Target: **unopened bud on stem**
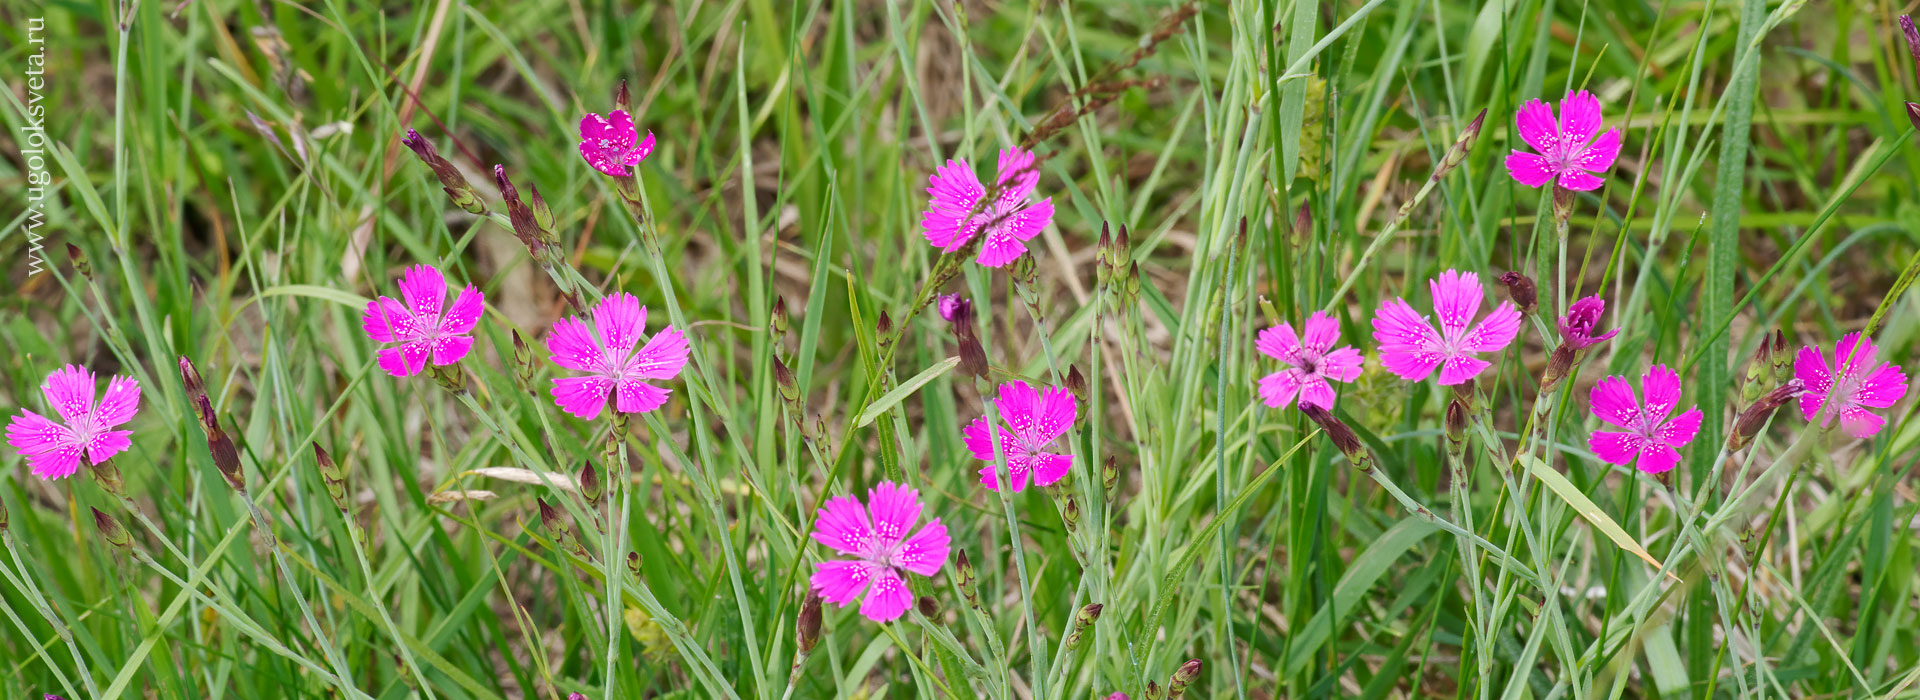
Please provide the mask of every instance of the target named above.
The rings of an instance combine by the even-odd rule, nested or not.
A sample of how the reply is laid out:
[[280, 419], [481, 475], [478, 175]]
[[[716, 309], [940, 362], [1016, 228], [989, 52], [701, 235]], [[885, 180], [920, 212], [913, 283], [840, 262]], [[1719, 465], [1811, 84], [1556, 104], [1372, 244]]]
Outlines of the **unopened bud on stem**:
[[1175, 670], [1170, 679], [1168, 690], [1170, 698], [1180, 698], [1191, 683], [1196, 680], [1202, 669], [1202, 662], [1198, 659], [1190, 659]]
[[179, 367], [191, 406], [208, 441], [209, 450], [216, 467], [232, 488], [245, 494], [245, 480], [237, 447], [220, 425], [200, 375], [189, 359], [184, 355], [179, 357]]
[[96, 528], [105, 541], [117, 548], [128, 549], [131, 545], [130, 533], [114, 518], [96, 508], [91, 508], [92, 514]]
[[319, 473], [329, 497], [338, 509], [344, 512], [349, 511], [349, 505], [345, 470], [339, 466], [325, 449], [317, 443], [313, 446]]
[[1537, 307], [1537, 288], [1535, 282], [1528, 276], [1516, 271], [1510, 271], [1499, 276], [1498, 280], [1506, 286], [1510, 298], [1521, 313], [1526, 314], [1533, 312]]

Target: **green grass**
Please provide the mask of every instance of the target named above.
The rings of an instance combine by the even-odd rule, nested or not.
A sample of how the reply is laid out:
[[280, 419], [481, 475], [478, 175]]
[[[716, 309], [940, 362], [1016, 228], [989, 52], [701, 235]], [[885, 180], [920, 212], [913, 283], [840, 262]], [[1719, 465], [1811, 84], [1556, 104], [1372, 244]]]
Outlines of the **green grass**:
[[[47, 225], [28, 236], [25, 73], [8, 73], [5, 217], [0, 410], [43, 410], [38, 382], [67, 362], [138, 378], [145, 392], [130, 451], [117, 458], [128, 502], [85, 476], [43, 483], [12, 450], [0, 450], [8, 552], [0, 555], [0, 696], [40, 698], [593, 698], [1144, 697], [1190, 658], [1202, 662], [1188, 698], [1920, 697], [1920, 424], [1909, 396], [1870, 441], [1810, 430], [1791, 405], [1747, 448], [1723, 451], [1752, 352], [1776, 328], [1797, 348], [1865, 328], [1911, 374], [1920, 340], [1920, 157], [1901, 103], [1920, 92], [1894, 20], [1907, 4], [1744, 0], [1379, 0], [1199, 2], [1190, 18], [1160, 0], [772, 2], [276, 3], [46, 4]], [[914, 485], [969, 559], [978, 605], [969, 605], [957, 563], [912, 585], [938, 612], [882, 625], [829, 605], [819, 646], [797, 658], [796, 624], [815, 563], [835, 555], [808, 538], [819, 502], [887, 479]], [[1426, 279], [1448, 268], [1535, 276], [1542, 308], [1479, 384], [1462, 441], [1445, 435], [1446, 388], [1401, 382], [1379, 368], [1369, 322], [1380, 301], [1402, 295], [1424, 308]], [[563, 289], [585, 302], [625, 290], [691, 337], [696, 352], [665, 407], [619, 429], [561, 414], [547, 397], [546, 327], [571, 311]], [[1055, 223], [1031, 243], [1031, 279], [941, 257], [918, 234], [927, 174], [950, 157], [989, 171], [995, 153], [1046, 126], [1039, 191], [1056, 204]], [[379, 371], [359, 311], [416, 262], [482, 287], [490, 306], [463, 370], [469, 395]], [[959, 430], [1008, 377], [1057, 384], [1076, 372], [1089, 388], [1065, 443], [1077, 464], [1059, 490], [999, 496], [980, 487]], [[1605, 187], [1576, 199], [1567, 235], [1557, 234], [1550, 198], [1505, 174], [1519, 104], [1594, 89], [1626, 143]], [[1592, 456], [1587, 387], [1657, 362], [1675, 367], [1708, 420], [1669, 483]], [[1370, 362], [1335, 410], [1372, 457], [1364, 472], [1298, 411], [1265, 408], [1255, 382], [1275, 367], [1251, 345], [1259, 329], [1326, 308]], [[578, 117], [608, 110], [620, 80], [658, 142], [634, 207], [576, 154]], [[1543, 392], [1540, 380], [1565, 300], [1599, 293], [1620, 336], [1584, 355], [1577, 376]], [[494, 164], [550, 202], [561, 241], [546, 265], [514, 238], [490, 173]], [[221, 478], [174, 363], [191, 357], [244, 464], [244, 495]], [[937, 290], [974, 298], [989, 376], [959, 372], [953, 332], [923, 304]], [[493, 214], [469, 216], [397, 139], [411, 126], [460, 166]], [[31, 50], [23, 10], [9, 13], [4, 63], [24, 70]], [[1456, 169], [1430, 176], [1482, 108], [1486, 126]], [[348, 513], [327, 495], [315, 447], [347, 471]], [[589, 462], [611, 487], [603, 505], [564, 487]], [[107, 544], [91, 508], [131, 533], [130, 549]], [[553, 506], [571, 535], [543, 525], [536, 498]], [[1071, 649], [1077, 610], [1104, 606]], [[515, 331], [537, 355], [525, 384]], [[796, 377], [791, 399], [776, 380], [775, 358]]]

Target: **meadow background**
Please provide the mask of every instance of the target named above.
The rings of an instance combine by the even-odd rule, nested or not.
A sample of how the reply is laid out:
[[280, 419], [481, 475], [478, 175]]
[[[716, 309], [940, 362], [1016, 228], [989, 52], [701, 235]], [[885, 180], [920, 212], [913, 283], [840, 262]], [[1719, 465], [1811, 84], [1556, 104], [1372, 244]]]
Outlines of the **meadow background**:
[[[1920, 694], [1920, 478], [1911, 396], [1867, 442], [1831, 436], [1774, 469], [1806, 424], [1790, 406], [1750, 448], [1717, 458], [1750, 354], [1776, 328], [1798, 349], [1876, 323], [1882, 358], [1914, 366], [1920, 304], [1903, 286], [1920, 249], [1920, 151], [1901, 102], [1920, 93], [1894, 19], [1914, 5], [1890, 0], [1252, 0], [1248, 1], [732, 0], [359, 3], [171, 1], [8, 4], [0, 235], [0, 410], [40, 409], [39, 381], [66, 362], [139, 378], [145, 391], [132, 448], [118, 459], [128, 504], [85, 477], [42, 483], [11, 450], [0, 457], [8, 550], [0, 560], [0, 695], [10, 698], [505, 698], [624, 697], [1145, 697], [1192, 658], [1185, 696], [1210, 698], [1913, 697]], [[1531, 322], [1482, 383], [1492, 422], [1463, 481], [1448, 474], [1440, 389], [1397, 381], [1372, 363], [1337, 409], [1377, 457], [1376, 478], [1363, 477], [1299, 412], [1259, 406], [1253, 333], [1338, 299], [1344, 339], [1368, 352], [1371, 310], [1447, 268], [1534, 275], [1548, 322], [1564, 298], [1600, 293], [1621, 336], [1588, 359], [1541, 418], [1550, 466], [1503, 459], [1532, 415], [1549, 347]], [[1059, 496], [1032, 488], [1005, 503], [979, 486], [958, 428], [981, 414], [980, 385], [954, 371], [948, 325], [915, 305], [940, 257], [918, 235], [927, 175], [949, 157], [989, 174], [997, 150], [1035, 136], [1055, 223], [1033, 242], [1032, 283], [969, 264], [943, 288], [973, 297], [994, 371], [1049, 382], [1077, 370], [1091, 393], [1068, 445], [1078, 461]], [[607, 426], [561, 415], [547, 399], [544, 351], [527, 384], [511, 333], [534, 345], [568, 304], [500, 216], [462, 212], [398, 139], [410, 127], [437, 145], [498, 213], [493, 164], [552, 205], [563, 262], [602, 292], [628, 291], [688, 332], [697, 354], [666, 405], [626, 433], [633, 571], [604, 557], [596, 511], [574, 491], [496, 476], [602, 467]], [[817, 502], [887, 478], [912, 482], [970, 559], [979, 604], [968, 604], [956, 564], [914, 585], [932, 606], [886, 626], [829, 606], [817, 647], [796, 665], [796, 621], [820, 546], [800, 547]], [[464, 367], [473, 399], [378, 371], [359, 309], [417, 262], [482, 287], [490, 306]], [[1506, 175], [1516, 106], [1590, 88], [1626, 143], [1605, 187], [1577, 199], [1563, 281], [1547, 198]], [[1586, 387], [1653, 362], [1679, 367], [1707, 422], [1669, 487], [1587, 452]], [[608, 110], [621, 80], [659, 146], [639, 170], [653, 222], [641, 227], [576, 151], [578, 117]], [[246, 466], [243, 497], [216, 470], [174, 363], [192, 357]], [[46, 225], [27, 234], [28, 54], [45, 47]], [[1482, 109], [1486, 124], [1463, 162], [1436, 182], [1435, 165]], [[592, 553], [576, 557], [541, 520], [536, 497], [552, 503]], [[326, 495], [315, 445], [349, 473], [346, 514]], [[110, 513], [131, 535], [131, 549], [104, 541], [89, 509]], [[1511, 559], [1464, 544], [1435, 520], [1469, 529]], [[1093, 602], [1103, 612], [1068, 649], [1078, 610]], [[1621, 546], [1603, 521], [1666, 565], [1663, 572]], [[45, 17], [44, 44], [29, 42], [30, 17]], [[1139, 272], [1098, 270], [1120, 254]], [[800, 391], [782, 395], [775, 358]], [[1098, 245], [1125, 227], [1128, 247]]]

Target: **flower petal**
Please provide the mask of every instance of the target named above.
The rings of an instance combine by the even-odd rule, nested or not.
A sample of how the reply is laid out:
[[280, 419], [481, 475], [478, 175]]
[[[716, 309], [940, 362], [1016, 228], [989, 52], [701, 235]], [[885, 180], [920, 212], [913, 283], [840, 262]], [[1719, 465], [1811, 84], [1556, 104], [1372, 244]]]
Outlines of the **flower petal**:
[[450, 336], [427, 341], [430, 348], [432, 365], [443, 366], [456, 363], [468, 353], [474, 340], [471, 336]]
[[1545, 158], [1536, 154], [1515, 150], [1510, 153], [1505, 162], [1510, 175], [1515, 180], [1526, 186], [1536, 188], [1544, 186], [1552, 182], [1555, 175], [1553, 165]]
[[1655, 441], [1645, 441], [1641, 450], [1637, 467], [1640, 471], [1650, 474], [1657, 474], [1664, 473], [1674, 468], [1682, 457], [1675, 448], [1669, 445]]
[[1461, 339], [1460, 346], [1465, 350], [1473, 352], [1497, 352], [1506, 348], [1516, 338], [1521, 326], [1521, 315], [1511, 302], [1503, 302]]
[[1061, 386], [1048, 386], [1041, 394], [1034, 426], [1028, 433], [1031, 445], [1036, 446], [1047, 444], [1058, 438], [1071, 428], [1077, 417], [1077, 402], [1071, 391]]
[[554, 377], [550, 393], [556, 404], [564, 411], [584, 420], [594, 420], [606, 406], [608, 394], [614, 387], [614, 381], [597, 375], [586, 377]]
[[1558, 186], [1568, 190], [1584, 192], [1599, 189], [1604, 183], [1604, 179], [1598, 176], [1579, 169], [1570, 167], [1558, 173]]
[[[1607, 376], [1598, 381], [1590, 391], [1589, 400], [1590, 413], [1595, 417], [1611, 425], [1631, 431], [1639, 431], [1644, 424], [1639, 405], [1630, 386], [1624, 378], [1617, 376]], [[1625, 462], [1613, 462], [1620, 465]]]
[[944, 566], [950, 555], [950, 538], [946, 528], [937, 517], [901, 543], [894, 551], [890, 560], [893, 565], [924, 576], [934, 576]]
[[1606, 431], [1596, 431], [1589, 436], [1589, 447], [1603, 462], [1619, 465], [1626, 465], [1631, 463], [1639, 453], [1644, 440], [1636, 434]]
[[1568, 153], [1574, 149], [1587, 144], [1598, 131], [1602, 120], [1602, 109], [1598, 99], [1585, 89], [1575, 92], [1569, 92], [1560, 106], [1560, 123], [1559, 134]]
[[929, 243], [942, 250], [951, 251], [965, 243], [978, 229], [980, 221], [967, 219], [986, 190], [965, 160], [949, 160], [929, 177], [929, 207], [923, 214], [922, 222], [923, 234]]
[[1610, 170], [1618, 156], [1621, 146], [1621, 131], [1616, 127], [1605, 132], [1582, 150], [1572, 161], [1573, 165], [1579, 169], [1597, 174], [1603, 174]]
[[637, 352], [630, 358], [622, 371], [623, 375], [658, 380], [671, 379], [678, 376], [690, 357], [690, 346], [684, 335], [676, 329], [668, 325], [655, 335]]
[[646, 311], [634, 295], [622, 292], [608, 295], [592, 308], [593, 325], [602, 344], [609, 356], [619, 361], [624, 361], [638, 344], [645, 325]]
[[1654, 436], [1664, 443], [1677, 449], [1685, 446], [1691, 442], [1697, 434], [1703, 419], [1703, 414], [1696, 406], [1689, 409], [1662, 425], [1654, 431]]
[[1292, 404], [1301, 387], [1299, 379], [1300, 371], [1293, 368], [1288, 368], [1265, 376], [1259, 382], [1259, 390], [1263, 400], [1269, 406], [1275, 408], [1284, 408]]
[[1661, 424], [1676, 406], [1681, 394], [1680, 378], [1674, 370], [1662, 364], [1649, 366], [1642, 378], [1642, 401], [1641, 411], [1645, 425], [1652, 426]]
[[100, 464], [132, 446], [130, 438], [132, 431], [105, 431], [95, 436], [86, 447], [87, 460], [93, 464]]
[[485, 311], [484, 294], [471, 284], [467, 284], [461, 291], [439, 324], [440, 333], [448, 335], [466, 334], [473, 329]]
[[566, 369], [604, 374], [613, 372], [613, 364], [599, 344], [594, 340], [591, 329], [584, 321], [576, 317], [567, 317], [556, 321], [551, 328], [546, 340], [549, 351], [549, 360]]
[[1364, 363], [1364, 358], [1359, 350], [1349, 346], [1334, 350], [1321, 359], [1318, 369], [1319, 374], [1330, 379], [1345, 382], [1352, 382], [1362, 374]]
[[419, 323], [401, 301], [386, 296], [381, 296], [369, 302], [363, 313], [363, 329], [370, 340], [377, 343], [398, 342], [405, 342], [419, 339], [423, 334]]
[[1310, 407], [1315, 407], [1323, 409], [1330, 409], [1336, 399], [1336, 395], [1329, 383], [1323, 378], [1317, 375], [1310, 375], [1303, 381], [1299, 397], [1300, 404], [1303, 408]]
[[1305, 348], [1315, 354], [1326, 354], [1339, 339], [1340, 323], [1324, 311], [1316, 311], [1303, 322], [1301, 343]]
[[626, 152], [624, 161], [627, 166], [637, 166], [649, 156], [655, 147], [655, 138], [652, 132], [648, 131], [643, 139], [635, 146]]
[[95, 425], [100, 428], [109, 428], [123, 424], [132, 419], [137, 414], [141, 391], [139, 383], [131, 377], [115, 376], [110, 379], [109, 384], [94, 413]]
[[1907, 389], [1907, 380], [1900, 367], [1889, 363], [1883, 363], [1869, 374], [1867, 378], [1854, 393], [1853, 400], [1860, 405], [1878, 408], [1888, 408], [1905, 396]]
[[380, 367], [392, 376], [401, 377], [413, 376], [423, 370], [431, 354], [429, 341], [421, 340], [407, 343], [396, 347], [384, 348], [377, 352], [378, 363]]
[[1074, 456], [1069, 454], [1039, 453], [1030, 458], [1031, 474], [1034, 484], [1041, 486], [1048, 486], [1058, 482], [1070, 471], [1074, 461]]
[[77, 444], [77, 438], [69, 427], [29, 410], [23, 410], [10, 421], [7, 430], [7, 443], [22, 455], [30, 457], [48, 452], [63, 446]]
[[1473, 378], [1492, 364], [1471, 355], [1450, 355], [1443, 362], [1439, 378], [1437, 383], [1442, 386], [1451, 386], [1461, 384]]
[[997, 178], [1002, 188], [999, 195], [1000, 202], [1015, 202], [1024, 201], [1034, 190], [1040, 175], [1038, 168], [1034, 164], [1034, 155], [1029, 151], [1016, 148], [1005, 148], [999, 152]]
[[976, 258], [977, 263], [986, 267], [997, 268], [1005, 266], [1021, 256], [1027, 249], [1022, 241], [1004, 230], [996, 229], [987, 235]]
[[873, 581], [865, 596], [860, 609], [860, 614], [875, 622], [884, 623], [900, 618], [913, 603], [912, 596], [906, 584], [893, 569], [884, 567], [875, 567]]
[[1304, 346], [1289, 322], [1282, 321], [1279, 325], [1262, 330], [1256, 337], [1256, 349], [1261, 353], [1290, 365], [1301, 365], [1300, 353]]
[[436, 268], [425, 265], [416, 265], [407, 269], [398, 283], [408, 308], [416, 318], [424, 325], [436, 324], [441, 314], [445, 298], [446, 286], [444, 275]]
[[846, 495], [828, 499], [816, 512], [816, 519], [811, 537], [816, 541], [843, 554], [863, 556], [871, 552], [876, 543], [867, 508], [854, 496]]
[[1471, 324], [1485, 295], [1474, 272], [1461, 273], [1450, 269], [1441, 273], [1438, 278], [1429, 281], [1435, 312], [1444, 337], [1451, 340], [1460, 338]]
[[867, 508], [870, 515], [874, 534], [883, 545], [890, 546], [901, 541], [917, 525], [922, 509], [916, 491], [904, 485], [891, 482], [880, 482], [869, 491]]
[[1442, 360], [1440, 335], [1402, 299], [1394, 298], [1384, 302], [1377, 312], [1372, 322], [1374, 329], [1373, 338], [1378, 343], [1382, 364], [1388, 371], [1409, 381], [1420, 381], [1429, 376]]
[[77, 445], [64, 445], [40, 454], [28, 456], [26, 460], [35, 476], [44, 480], [58, 480], [76, 473], [80, 465], [82, 448]]
[[41, 390], [49, 406], [70, 424], [92, 413], [94, 405], [95, 377], [89, 369], [69, 364], [49, 374], [41, 385]]
[[1858, 407], [1848, 407], [1840, 412], [1839, 416], [1841, 427], [1849, 436], [1862, 439], [1870, 437], [1880, 431], [1885, 422], [1884, 418], [1862, 408]]
[[1803, 347], [1795, 356], [1795, 376], [1803, 383], [1805, 390], [1799, 398], [1804, 419], [1813, 421], [1824, 406], [1833, 387], [1832, 366], [1828, 364], [1828, 358], [1817, 348], [1811, 345]]
[[[1014, 454], [1010, 452], [1007, 456], [1007, 475], [1013, 486], [1013, 493], [1023, 491], [1028, 482], [1034, 457], [1026, 454]], [[990, 490], [999, 491], [999, 484], [996, 462], [988, 461], [978, 471], [982, 484]]]
[[[976, 459], [991, 462], [996, 459], [995, 452], [990, 431], [992, 427], [985, 416], [980, 416], [963, 428], [963, 442]], [[1001, 426], [997, 432], [1002, 453], [1012, 459], [1016, 449], [1011, 431]]]
[[995, 404], [1000, 420], [1011, 429], [1014, 434], [1032, 444], [1033, 427], [1039, 422], [1039, 412], [1042, 404], [1040, 392], [1024, 381], [1009, 381], [1001, 384]]
[[641, 413], [653, 411], [663, 405], [670, 396], [671, 390], [644, 382], [637, 379], [625, 379], [618, 382], [615, 388], [615, 409], [622, 413]]
[[810, 578], [810, 583], [814, 591], [820, 594], [823, 600], [844, 608], [869, 588], [875, 566], [863, 561], [830, 560], [819, 563], [815, 572]]
[[1538, 99], [1532, 99], [1520, 107], [1515, 114], [1516, 127], [1522, 139], [1539, 153], [1545, 155], [1553, 155], [1560, 151], [1562, 146], [1559, 140], [1559, 128], [1555, 121], [1552, 106]]

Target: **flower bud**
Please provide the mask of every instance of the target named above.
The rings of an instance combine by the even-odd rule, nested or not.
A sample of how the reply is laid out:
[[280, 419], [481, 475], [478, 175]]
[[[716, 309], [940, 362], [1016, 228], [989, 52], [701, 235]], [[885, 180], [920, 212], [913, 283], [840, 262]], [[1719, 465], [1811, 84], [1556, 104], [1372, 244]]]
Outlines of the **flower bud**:
[[531, 255], [537, 260], [543, 260], [545, 246], [540, 232], [540, 228], [530, 207], [523, 201], [514, 185], [505, 172], [504, 166], [496, 164], [494, 168], [495, 179], [506, 207], [514, 234], [529, 250]]
[[772, 358], [772, 363], [777, 386], [782, 399], [790, 404], [799, 401], [799, 391], [795, 375], [777, 355]]
[[95, 463], [87, 461], [90, 474], [103, 490], [116, 497], [125, 498], [124, 485], [120, 472], [110, 459]]
[[537, 368], [536, 356], [516, 328], [511, 333], [513, 348], [513, 358], [516, 364], [517, 376], [523, 388], [531, 391], [533, 386], [533, 376]]
[[1463, 129], [1456, 141], [1449, 149], [1431, 178], [1436, 182], [1442, 179], [1462, 162], [1469, 153], [1482, 129], [1487, 111], [1485, 108]]
[[1077, 402], [1083, 402], [1087, 401], [1088, 384], [1076, 364], [1070, 366], [1065, 381], [1067, 389], [1074, 395]]
[[1148, 700], [1160, 700], [1165, 697], [1163, 692], [1157, 682], [1149, 680], [1146, 687], [1145, 695]]
[[529, 182], [528, 187], [528, 202], [534, 222], [538, 229], [541, 242], [549, 246], [557, 244], [558, 240], [554, 230], [554, 217], [551, 209], [540, 193], [535, 183]]
[[1321, 427], [1336, 447], [1341, 450], [1356, 467], [1365, 471], [1372, 469], [1372, 459], [1352, 429], [1323, 408], [1316, 406], [1300, 406], [1301, 412]]
[[338, 509], [344, 512], [349, 510], [345, 470], [338, 466], [326, 450], [316, 443], [314, 449], [318, 470], [328, 495]]
[[1793, 354], [1789, 352], [1786, 336], [1783, 331], [1775, 331], [1771, 356], [1774, 384], [1783, 386], [1793, 378]]
[[1175, 670], [1171, 677], [1168, 689], [1170, 698], [1179, 698], [1187, 688], [1198, 676], [1202, 668], [1202, 662], [1198, 659], [1190, 659]]
[[449, 198], [455, 205], [475, 215], [487, 214], [487, 208], [457, 168], [438, 153], [432, 143], [422, 137], [414, 129], [409, 129], [401, 141], [426, 165], [433, 171]]
[[459, 365], [433, 365], [429, 364], [427, 368], [429, 375], [445, 390], [453, 394], [461, 394], [466, 392], [466, 375]]
[[558, 531], [563, 525], [560, 521], [560, 515], [554, 508], [541, 497], [535, 497], [543, 529], [551, 531]]
[[804, 600], [796, 622], [796, 638], [800, 654], [804, 656], [811, 653], [820, 640], [823, 622], [822, 597], [810, 589]]
[[975, 575], [975, 571], [964, 549], [957, 550], [956, 567], [960, 591], [971, 607], [979, 608]]
[[1576, 352], [1569, 344], [1561, 343], [1550, 356], [1542, 381], [1542, 391], [1550, 389], [1556, 385], [1571, 373], [1576, 357]]
[[1314, 222], [1309, 202], [1303, 201], [1300, 206], [1296, 208], [1292, 220], [1292, 241], [1296, 246], [1304, 244], [1312, 238]]
[[1082, 636], [1083, 630], [1096, 622], [1100, 616], [1103, 606], [1097, 603], [1085, 605], [1077, 611], [1072, 629], [1064, 640], [1065, 647], [1071, 650], [1077, 646]]
[[1499, 276], [1498, 280], [1507, 287], [1509, 297], [1522, 314], [1532, 313], [1537, 307], [1537, 288], [1535, 282], [1528, 276], [1516, 271], [1510, 271]]
[[1916, 129], [1920, 129], [1920, 104], [1910, 101], [1905, 102], [1906, 111], [1910, 122]]
[[131, 536], [116, 519], [96, 508], [91, 508], [95, 525], [103, 539], [116, 548], [127, 549], [131, 546]]
[[1109, 455], [1106, 459], [1102, 471], [1102, 482], [1103, 488], [1110, 496], [1112, 492], [1117, 484], [1119, 474], [1115, 456]]
[[584, 464], [578, 475], [579, 485], [583, 496], [589, 504], [596, 508], [600, 507], [603, 503], [604, 492], [599, 473], [593, 465], [593, 461], [589, 459]]
[[1112, 273], [1111, 261], [1113, 257], [1112, 240], [1110, 229], [1110, 224], [1103, 222], [1102, 230], [1096, 246], [1096, 286], [1103, 288], [1109, 285]]
[[83, 250], [73, 243], [67, 242], [66, 248], [75, 271], [88, 280], [92, 280], [92, 269], [89, 261], [85, 255]]
[[0, 533], [7, 531], [10, 525], [9, 514], [4, 502], [4, 500], [0, 500]]
[[1140, 297], [1142, 281], [1138, 261], [1131, 263], [1125, 279], [1126, 283], [1125, 296], [1126, 301], [1130, 304], [1137, 302]]
[[890, 316], [885, 310], [880, 311], [875, 325], [876, 333], [876, 338], [883, 349], [894, 341], [893, 334], [894, 327]]
[[1571, 304], [1559, 321], [1559, 329], [1563, 337], [1563, 345], [1571, 345], [1573, 350], [1581, 350], [1609, 340], [1619, 333], [1619, 328], [1602, 333], [1595, 333], [1605, 311], [1605, 301], [1597, 295], [1580, 298]]
[[1076, 533], [1081, 516], [1080, 510], [1076, 500], [1070, 493], [1066, 498], [1066, 503], [1063, 509], [1062, 517], [1067, 531], [1070, 534]]
[[1772, 378], [1772, 332], [1764, 337], [1753, 354], [1746, 368], [1741, 387], [1741, 401], [1750, 404], [1755, 401], [1770, 388], [1769, 384]]
[[1552, 200], [1555, 220], [1560, 230], [1565, 231], [1567, 223], [1570, 219], [1577, 194], [1573, 191], [1557, 184], [1553, 188]]
[[1898, 21], [1905, 39], [1910, 55], [1916, 66], [1916, 70], [1920, 72], [1920, 32], [1910, 15], [1903, 15], [1899, 17]]
[[1802, 382], [1797, 379], [1791, 379], [1784, 384], [1763, 395], [1735, 418], [1733, 428], [1729, 434], [1727, 445], [1730, 450], [1737, 450], [1743, 447], [1761, 431], [1776, 409], [1799, 396], [1805, 390]]
[[1034, 287], [1037, 281], [1037, 263], [1031, 252], [1024, 252], [1012, 261], [1008, 269], [1009, 275], [1014, 282], [1030, 289]]
[[925, 596], [920, 596], [916, 602], [916, 611], [923, 617], [936, 623], [939, 623], [940, 608], [936, 599], [929, 595]]
[[626, 79], [621, 79], [618, 84], [615, 91], [613, 100], [615, 109], [631, 112], [631, 98]]
[[216, 467], [232, 488], [241, 493], [245, 493], [245, 480], [237, 447], [221, 427], [199, 373], [189, 359], [183, 355], [179, 357], [179, 366], [190, 403], [208, 441], [209, 450]]
[[1468, 413], [1465, 403], [1457, 398], [1448, 402], [1445, 412], [1445, 429], [1447, 439], [1457, 445], [1464, 442], [1468, 423]]
[[638, 552], [633, 551], [629, 551], [625, 558], [627, 568], [630, 574], [634, 576], [637, 581], [640, 577], [642, 558]]
[[770, 313], [770, 325], [776, 338], [783, 338], [788, 334], [790, 327], [790, 320], [786, 302], [783, 296], [776, 295]]

